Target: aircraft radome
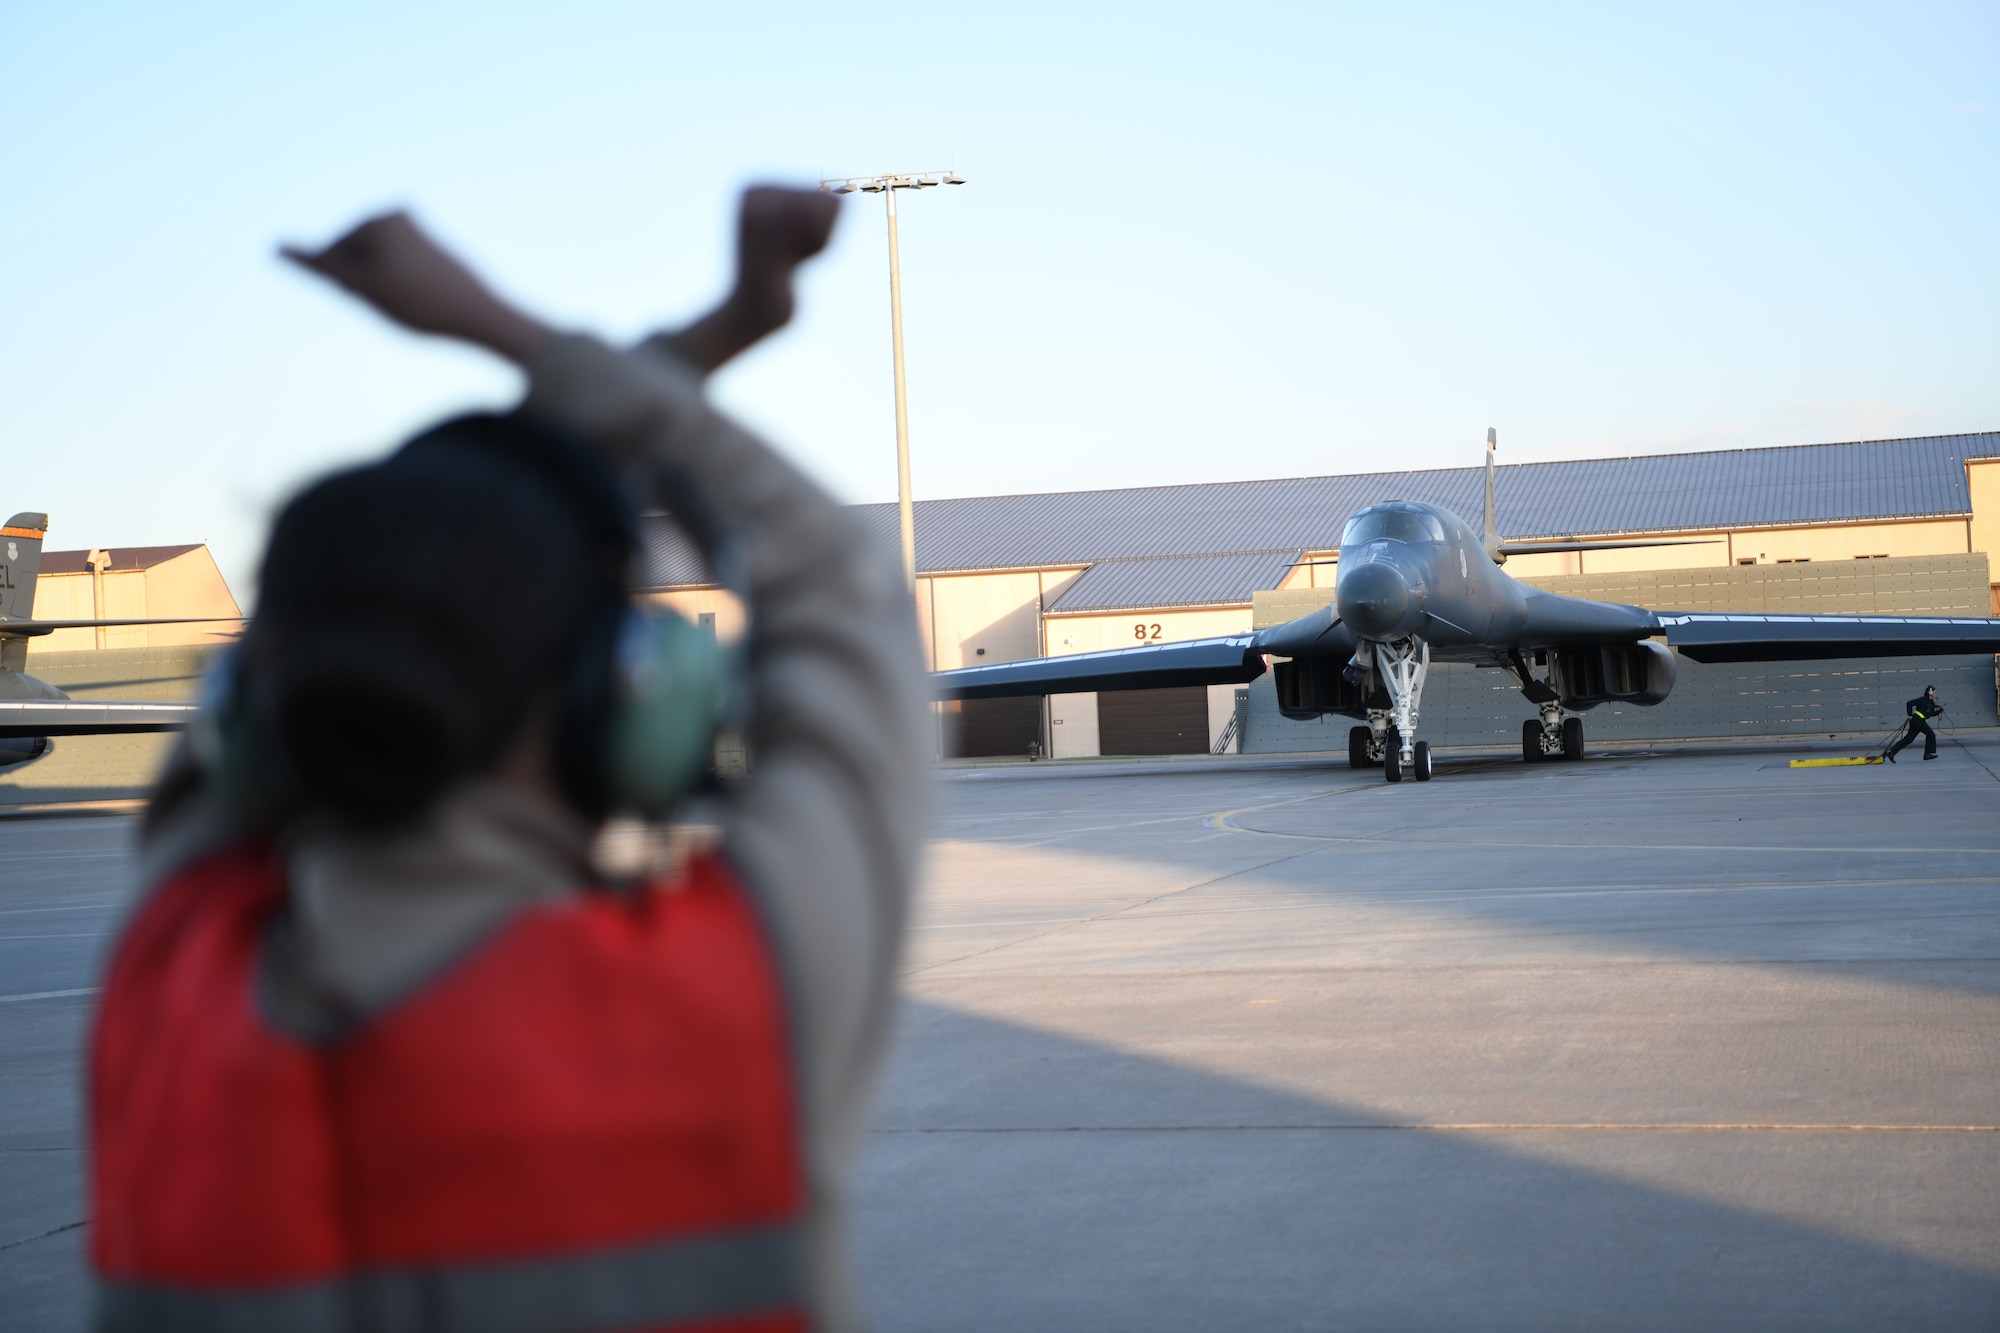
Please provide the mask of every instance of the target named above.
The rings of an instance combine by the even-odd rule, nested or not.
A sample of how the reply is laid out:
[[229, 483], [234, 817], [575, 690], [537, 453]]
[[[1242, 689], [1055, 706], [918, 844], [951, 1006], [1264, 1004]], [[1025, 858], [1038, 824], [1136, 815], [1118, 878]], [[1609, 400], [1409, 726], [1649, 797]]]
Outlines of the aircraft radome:
[[978, 666], [933, 673], [938, 698], [953, 700], [1249, 682], [1273, 659], [1279, 708], [1292, 719], [1341, 714], [1363, 722], [1349, 732], [1349, 760], [1356, 768], [1380, 763], [1389, 782], [1433, 776], [1429, 744], [1417, 738], [1426, 671], [1432, 660], [1490, 665], [1512, 672], [1538, 716], [1522, 723], [1523, 760], [1583, 757], [1582, 711], [1611, 700], [1653, 706], [1666, 700], [1676, 680], [1676, 653], [1702, 663], [2000, 652], [2000, 618], [1680, 613], [1561, 596], [1521, 584], [1499, 567], [1509, 554], [1682, 544], [1670, 541], [1505, 542], [1496, 534], [1493, 490], [1494, 434], [1488, 431], [1484, 535], [1447, 510], [1419, 502], [1395, 501], [1367, 506], [1349, 517], [1341, 534], [1333, 605], [1281, 625], [1245, 634]]

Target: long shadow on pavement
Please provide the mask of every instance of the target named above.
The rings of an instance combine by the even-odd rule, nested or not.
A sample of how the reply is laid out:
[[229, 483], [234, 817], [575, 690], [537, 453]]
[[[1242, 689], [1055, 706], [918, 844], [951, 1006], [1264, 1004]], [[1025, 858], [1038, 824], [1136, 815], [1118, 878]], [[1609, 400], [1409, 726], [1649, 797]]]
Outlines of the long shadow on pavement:
[[[872, 1325], [887, 1330], [1502, 1329], [1968, 1329], [2000, 1326], [2000, 1279], [1991, 1271], [1993, 1134], [1594, 1131], [1470, 1132], [1377, 1128], [1375, 1115], [931, 1004], [910, 1004], [858, 1188], [855, 1238]], [[1857, 1237], [1863, 1208], [1877, 1235]]]

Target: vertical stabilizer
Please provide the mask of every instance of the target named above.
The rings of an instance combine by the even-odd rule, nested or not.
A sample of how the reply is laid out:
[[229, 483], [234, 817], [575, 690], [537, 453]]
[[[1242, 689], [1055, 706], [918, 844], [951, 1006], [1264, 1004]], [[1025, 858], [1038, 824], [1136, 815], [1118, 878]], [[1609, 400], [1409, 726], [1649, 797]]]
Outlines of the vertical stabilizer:
[[0, 531], [0, 619], [23, 620], [33, 617], [35, 586], [48, 519], [44, 513], [19, 513], [8, 519]]
[[1496, 564], [1503, 563], [1505, 558], [1501, 551], [1501, 540], [1497, 531], [1495, 491], [1495, 460], [1497, 445], [1497, 434], [1494, 428], [1489, 427], [1487, 434], [1485, 465], [1485, 482], [1483, 528], [1482, 536], [1484, 549]]
[[[9, 518], [0, 530], [0, 621], [29, 619], [33, 617], [35, 588], [48, 519], [43, 513], [20, 513]], [[0, 669], [19, 671], [25, 666], [26, 638], [0, 634]]]

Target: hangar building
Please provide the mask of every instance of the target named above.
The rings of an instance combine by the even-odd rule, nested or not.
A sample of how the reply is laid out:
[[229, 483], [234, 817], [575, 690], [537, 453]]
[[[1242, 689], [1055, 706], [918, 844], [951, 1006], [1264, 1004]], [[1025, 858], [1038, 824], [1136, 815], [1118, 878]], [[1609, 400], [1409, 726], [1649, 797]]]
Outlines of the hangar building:
[[[1496, 487], [1499, 530], [1510, 538], [1675, 538], [1699, 544], [1511, 558], [1508, 573], [1551, 590], [1669, 609], [2000, 614], [2000, 593], [1986, 554], [2000, 546], [2000, 431], [1974, 434], [1499, 466]], [[1240, 632], [1285, 620], [1330, 601], [1335, 569], [1299, 562], [1335, 559], [1340, 528], [1355, 508], [1399, 497], [1438, 503], [1480, 524], [1483, 468], [1452, 469], [923, 501], [915, 505], [919, 610], [929, 663], [936, 669]], [[1088, 755], [1344, 749], [1347, 719], [1302, 724], [1279, 717], [1268, 674], [1243, 691], [1231, 686], [941, 705], [940, 752], [961, 755]], [[1718, 736], [1870, 730], [1891, 726], [1917, 679], [1938, 679], [1958, 722], [1995, 722], [1992, 661], [1982, 657], [1706, 668], [1684, 660], [1676, 693], [1658, 709], [1596, 709], [1585, 720], [1592, 736]], [[1500, 672], [1435, 667], [1424, 705], [1426, 735], [1439, 745], [1515, 741], [1528, 708]], [[731, 619], [731, 607], [684, 548], [663, 534], [653, 548], [655, 584], [683, 610]], [[861, 507], [886, 542], [896, 540], [895, 505]]]
[[[57, 630], [28, 640], [21, 658], [10, 662], [82, 699], [132, 699], [190, 701], [198, 696], [200, 674], [213, 651], [236, 633], [239, 607], [206, 545], [199, 544], [41, 552], [32, 611], [37, 618], [73, 620], [222, 617], [220, 622]], [[174, 739], [169, 735], [82, 736], [57, 740], [46, 757], [0, 771], [0, 808], [70, 801], [123, 800], [143, 796]]]
[[[217, 617], [233, 619], [242, 613], [205, 544], [42, 552], [32, 613], [38, 618], [67, 620]], [[234, 630], [234, 625], [188, 624], [57, 630], [32, 645], [37, 657], [82, 650], [209, 645], [218, 641], [218, 631]]]
[[[1697, 545], [1513, 557], [1508, 573], [1553, 590], [1674, 610], [2000, 614], [2000, 595], [1987, 554], [2000, 546], [2000, 431], [1978, 434], [1501, 466], [1496, 487], [1500, 531], [1512, 538], [1675, 538]], [[1438, 502], [1478, 524], [1484, 470], [1451, 469], [926, 501], [917, 503], [918, 606], [926, 653], [934, 669], [1240, 632], [1293, 618], [1331, 599], [1333, 561], [1343, 520], [1358, 507], [1396, 497]], [[1996, 723], [1992, 662], [1984, 657], [1708, 667], [1683, 660], [1675, 695], [1657, 709], [1602, 707], [1585, 716], [1591, 736], [1686, 737], [1861, 731], [1889, 726], [1924, 681], [1938, 679], [1957, 723]], [[959, 755], [1095, 755], [1344, 749], [1345, 718], [1302, 723], [1279, 716], [1269, 675], [1250, 685], [941, 705], [939, 753]], [[34, 610], [45, 618], [237, 615], [237, 605], [203, 545], [44, 553]], [[31, 671], [89, 694], [165, 697], [191, 690], [201, 646], [218, 642], [217, 625], [62, 631], [33, 643]], [[1529, 711], [1502, 673], [1440, 665], [1425, 694], [1424, 733], [1438, 745], [1512, 742]], [[740, 610], [663, 524], [648, 551], [659, 598], [731, 635], [740, 627]], [[895, 541], [895, 505], [859, 507], [885, 543]]]

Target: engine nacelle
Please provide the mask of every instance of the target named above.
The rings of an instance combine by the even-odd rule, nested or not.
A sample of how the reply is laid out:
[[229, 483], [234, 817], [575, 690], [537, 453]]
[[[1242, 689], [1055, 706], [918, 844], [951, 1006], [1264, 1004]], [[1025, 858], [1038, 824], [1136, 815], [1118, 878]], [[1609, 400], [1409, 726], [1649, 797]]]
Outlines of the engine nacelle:
[[0, 739], [0, 769], [38, 758], [50, 749], [50, 740], [45, 737], [12, 737]]
[[1677, 679], [1677, 659], [1669, 647], [1647, 639], [1639, 642], [1554, 649], [1549, 652], [1550, 679], [1564, 708], [1580, 712], [1608, 701], [1628, 702], [1650, 707], [1666, 700]]
[[1280, 712], [1289, 719], [1310, 720], [1333, 712], [1356, 718], [1366, 718], [1368, 708], [1389, 708], [1387, 693], [1373, 673], [1361, 684], [1350, 683], [1344, 676], [1344, 662], [1319, 659], [1296, 659], [1273, 663], [1273, 676]]

